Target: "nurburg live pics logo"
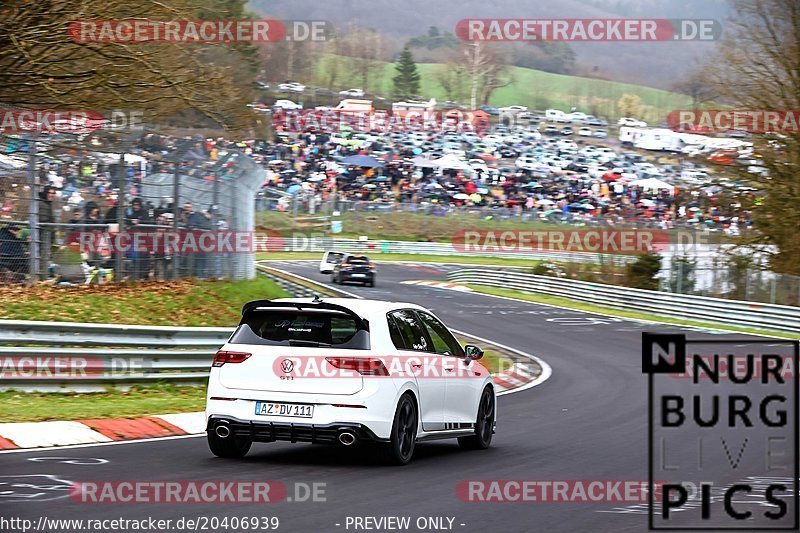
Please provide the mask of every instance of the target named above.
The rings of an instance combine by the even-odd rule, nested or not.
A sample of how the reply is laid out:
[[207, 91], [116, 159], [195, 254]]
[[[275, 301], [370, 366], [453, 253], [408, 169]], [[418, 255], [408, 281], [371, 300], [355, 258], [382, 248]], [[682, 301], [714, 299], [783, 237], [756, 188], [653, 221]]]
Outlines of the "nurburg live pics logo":
[[[754, 338], [687, 340], [683, 334], [643, 333], [642, 368], [648, 379], [648, 525], [651, 530], [725, 530], [733, 531], [797, 530], [800, 523], [800, 507], [797, 503], [800, 472], [798, 461], [798, 360], [800, 340]], [[673, 379], [686, 373], [690, 372], [691, 379]], [[656, 479], [662, 490], [652, 491]], [[766, 480], [755, 485], [753, 479]]]

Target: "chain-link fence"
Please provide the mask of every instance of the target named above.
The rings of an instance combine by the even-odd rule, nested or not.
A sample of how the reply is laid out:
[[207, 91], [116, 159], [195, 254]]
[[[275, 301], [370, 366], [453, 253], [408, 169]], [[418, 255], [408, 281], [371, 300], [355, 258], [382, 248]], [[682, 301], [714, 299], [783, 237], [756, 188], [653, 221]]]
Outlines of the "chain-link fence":
[[[116, 280], [175, 279], [184, 277], [244, 279], [254, 276], [253, 258], [254, 200], [265, 175], [263, 169], [238, 146], [226, 141], [194, 137], [173, 137], [151, 133], [120, 135], [104, 132], [87, 134], [0, 135], [0, 283], [25, 283], [44, 279], [60, 283], [100, 283]], [[236, 235], [250, 235], [249, 240], [236, 239]]]
[[733, 247], [719, 246], [719, 247], [696, 250], [691, 253], [681, 253], [665, 254], [662, 261], [661, 284], [661, 291], [683, 294], [691, 294], [765, 303], [796, 306], [800, 305], [800, 276], [775, 273], [769, 270], [767, 260], [769, 255], [762, 250], [735, 251]]

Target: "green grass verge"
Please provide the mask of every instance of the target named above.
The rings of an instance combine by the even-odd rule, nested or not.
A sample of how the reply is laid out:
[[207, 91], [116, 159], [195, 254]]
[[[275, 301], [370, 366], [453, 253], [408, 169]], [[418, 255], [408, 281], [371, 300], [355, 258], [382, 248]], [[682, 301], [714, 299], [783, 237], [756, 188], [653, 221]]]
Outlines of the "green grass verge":
[[[401, 261], [409, 261], [439, 263], [471, 264], [484, 265], [524, 267], [532, 268], [542, 262], [538, 260], [514, 259], [494, 257], [451, 255], [412, 254], [390, 253], [380, 253], [376, 251], [367, 254], [374, 260], [378, 262]], [[258, 260], [320, 260], [323, 252], [269, 252], [256, 255]]]
[[197, 386], [175, 386], [167, 384], [155, 384], [146, 386], [132, 387], [129, 391], [113, 390], [97, 393], [29, 393], [10, 391], [0, 393], [0, 422], [30, 422], [60, 420], [72, 420], [121, 417], [131, 417], [171, 413], [202, 411], [205, 407], [206, 388]]
[[520, 299], [536, 303], [546, 304], [583, 311], [599, 313], [625, 318], [654, 321], [677, 325], [698, 327], [742, 333], [750, 333], [790, 339], [800, 339], [800, 333], [795, 334], [784, 332], [779, 332], [754, 328], [738, 327], [697, 321], [676, 319], [659, 315], [623, 310], [575, 301], [565, 298], [541, 294], [529, 293], [508, 289], [471, 284], [464, 284], [476, 292], [493, 295]]
[[259, 277], [252, 280], [234, 281], [210, 281], [188, 280], [165, 282], [150, 282], [93, 286], [66, 286], [38, 285], [31, 287], [0, 287], [0, 319], [55, 321], [181, 326], [235, 326], [240, 318], [243, 304], [253, 299], [268, 299], [289, 296], [286, 292], [272, 281], [263, 277]]

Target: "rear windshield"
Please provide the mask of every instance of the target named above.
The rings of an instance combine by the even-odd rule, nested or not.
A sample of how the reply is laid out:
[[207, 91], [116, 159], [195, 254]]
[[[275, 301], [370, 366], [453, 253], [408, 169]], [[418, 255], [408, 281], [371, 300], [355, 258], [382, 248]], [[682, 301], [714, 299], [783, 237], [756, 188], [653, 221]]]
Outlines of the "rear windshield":
[[341, 260], [344, 254], [342, 253], [333, 252], [329, 252], [327, 256], [327, 262], [331, 262], [333, 263], [337, 262]]
[[356, 319], [344, 313], [323, 311], [280, 310], [265, 310], [248, 312], [231, 338], [231, 343], [288, 346], [327, 347], [353, 349], [369, 349], [369, 332], [359, 328]]
[[368, 264], [370, 261], [368, 257], [364, 256], [350, 256], [347, 260], [348, 263], [355, 264]]

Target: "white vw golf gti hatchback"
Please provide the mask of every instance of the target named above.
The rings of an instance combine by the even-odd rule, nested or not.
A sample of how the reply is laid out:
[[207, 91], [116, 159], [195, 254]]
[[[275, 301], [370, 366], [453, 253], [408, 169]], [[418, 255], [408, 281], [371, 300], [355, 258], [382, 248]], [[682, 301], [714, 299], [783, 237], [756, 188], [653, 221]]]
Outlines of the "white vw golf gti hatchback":
[[279, 441], [327, 443], [349, 446], [358, 443], [377, 443], [388, 462], [404, 465], [411, 460], [416, 442], [455, 437], [464, 448], [483, 449], [490, 447], [496, 419], [496, 397], [491, 375], [478, 361], [484, 353], [475, 345], [462, 347], [450, 330], [431, 312], [415, 304], [369, 300], [308, 298], [253, 301], [244, 306], [240, 325], [215, 356], [209, 380], [206, 411], [208, 443], [213, 454], [222, 457], [243, 457], [254, 443]]

